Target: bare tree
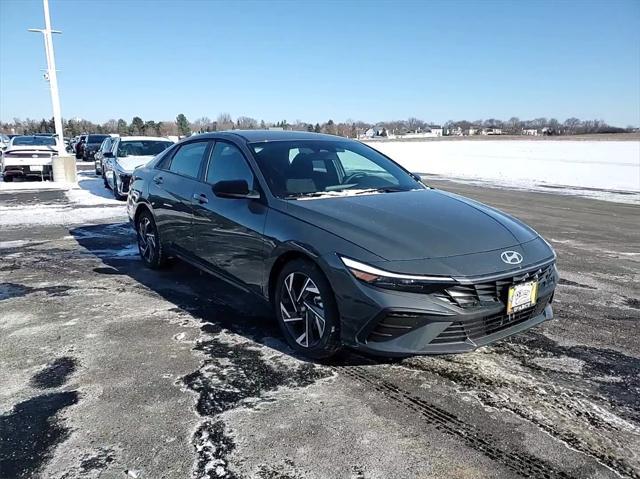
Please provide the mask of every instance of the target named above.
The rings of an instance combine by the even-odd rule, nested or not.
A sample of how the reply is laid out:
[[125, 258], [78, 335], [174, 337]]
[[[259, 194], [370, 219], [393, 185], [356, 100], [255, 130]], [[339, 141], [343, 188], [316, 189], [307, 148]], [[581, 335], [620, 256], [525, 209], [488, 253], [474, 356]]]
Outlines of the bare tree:
[[229, 113], [222, 113], [217, 117], [216, 124], [217, 130], [228, 130], [233, 129], [235, 125], [231, 116]]
[[239, 129], [257, 129], [258, 127], [258, 121], [255, 119], [250, 117], [244, 116], [240, 116], [242, 117], [238, 117], [236, 124]]

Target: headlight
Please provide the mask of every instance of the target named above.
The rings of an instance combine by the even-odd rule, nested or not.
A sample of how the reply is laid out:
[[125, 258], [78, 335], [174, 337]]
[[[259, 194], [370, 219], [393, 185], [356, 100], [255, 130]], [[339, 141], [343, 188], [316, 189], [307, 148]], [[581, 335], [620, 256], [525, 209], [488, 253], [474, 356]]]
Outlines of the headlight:
[[340, 257], [343, 263], [352, 274], [359, 280], [370, 285], [388, 289], [392, 289], [413, 292], [427, 293], [441, 289], [443, 285], [451, 284], [456, 282], [453, 278], [444, 276], [434, 276], [410, 275], [395, 273], [379, 269], [356, 261], [345, 257]]

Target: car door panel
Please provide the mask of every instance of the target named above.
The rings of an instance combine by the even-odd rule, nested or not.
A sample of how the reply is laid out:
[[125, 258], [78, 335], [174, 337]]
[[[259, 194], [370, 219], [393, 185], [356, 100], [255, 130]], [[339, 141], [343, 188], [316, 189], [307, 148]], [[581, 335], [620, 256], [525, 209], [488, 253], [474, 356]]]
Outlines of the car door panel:
[[[222, 198], [214, 195], [211, 184], [213, 180], [230, 180], [239, 178], [225, 177], [225, 173], [220, 167], [218, 175], [211, 173], [211, 168], [216, 168], [216, 162], [242, 161], [248, 172], [252, 174], [250, 168], [239, 150], [230, 143], [217, 142], [211, 153], [205, 181], [199, 183], [192, 195], [194, 250], [199, 259], [217, 271], [257, 292], [261, 292], [263, 282], [265, 253], [266, 249], [263, 234], [269, 207], [261, 200], [242, 198]], [[233, 148], [233, 155], [220, 156], [221, 149]], [[227, 176], [232, 172], [227, 171]]]
[[[199, 184], [198, 175], [208, 150], [208, 141], [186, 143], [178, 148], [168, 165], [168, 169], [159, 169], [155, 171], [149, 186], [149, 200], [154, 212], [156, 223], [160, 237], [164, 245], [179, 252], [188, 254], [193, 252], [193, 246], [192, 223], [193, 217], [192, 198], [193, 192]], [[172, 171], [173, 162], [183, 157], [188, 149], [192, 149], [191, 156], [192, 161], [197, 161], [198, 165], [191, 170], [195, 173], [195, 177], [184, 171]]]

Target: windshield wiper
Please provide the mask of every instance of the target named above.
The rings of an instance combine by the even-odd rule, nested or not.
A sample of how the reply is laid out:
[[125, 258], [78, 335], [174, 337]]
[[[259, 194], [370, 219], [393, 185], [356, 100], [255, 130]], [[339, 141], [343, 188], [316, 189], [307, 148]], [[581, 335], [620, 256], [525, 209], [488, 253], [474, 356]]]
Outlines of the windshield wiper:
[[408, 188], [410, 189], [399, 187], [383, 187], [379, 188], [372, 188], [368, 189], [360, 190], [353, 194], [359, 194], [380, 193], [387, 193], [400, 192], [413, 191], [413, 188]]

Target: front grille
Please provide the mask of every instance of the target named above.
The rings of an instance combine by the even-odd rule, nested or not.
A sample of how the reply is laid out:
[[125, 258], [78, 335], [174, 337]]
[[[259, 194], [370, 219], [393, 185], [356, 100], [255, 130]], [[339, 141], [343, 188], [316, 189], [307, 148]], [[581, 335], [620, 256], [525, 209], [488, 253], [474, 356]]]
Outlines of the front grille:
[[540, 289], [546, 288], [550, 282], [554, 282], [553, 264], [546, 266], [546, 267], [520, 274], [510, 277], [488, 282], [465, 285], [461, 284], [446, 288], [434, 294], [439, 299], [449, 304], [463, 308], [472, 308], [493, 303], [501, 302], [506, 304], [509, 286], [529, 280], [538, 280]]
[[378, 322], [373, 330], [369, 333], [368, 340], [375, 342], [380, 342], [393, 339], [414, 329], [424, 325], [429, 321], [429, 316], [420, 313], [398, 312], [389, 312], [385, 317]]
[[436, 337], [430, 344], [442, 344], [460, 342], [464, 342], [467, 338], [475, 340], [515, 326], [531, 319], [541, 314], [548, 303], [551, 295], [539, 299], [535, 305], [525, 310], [520, 311], [511, 315], [501, 313], [467, 322], [454, 322]]

